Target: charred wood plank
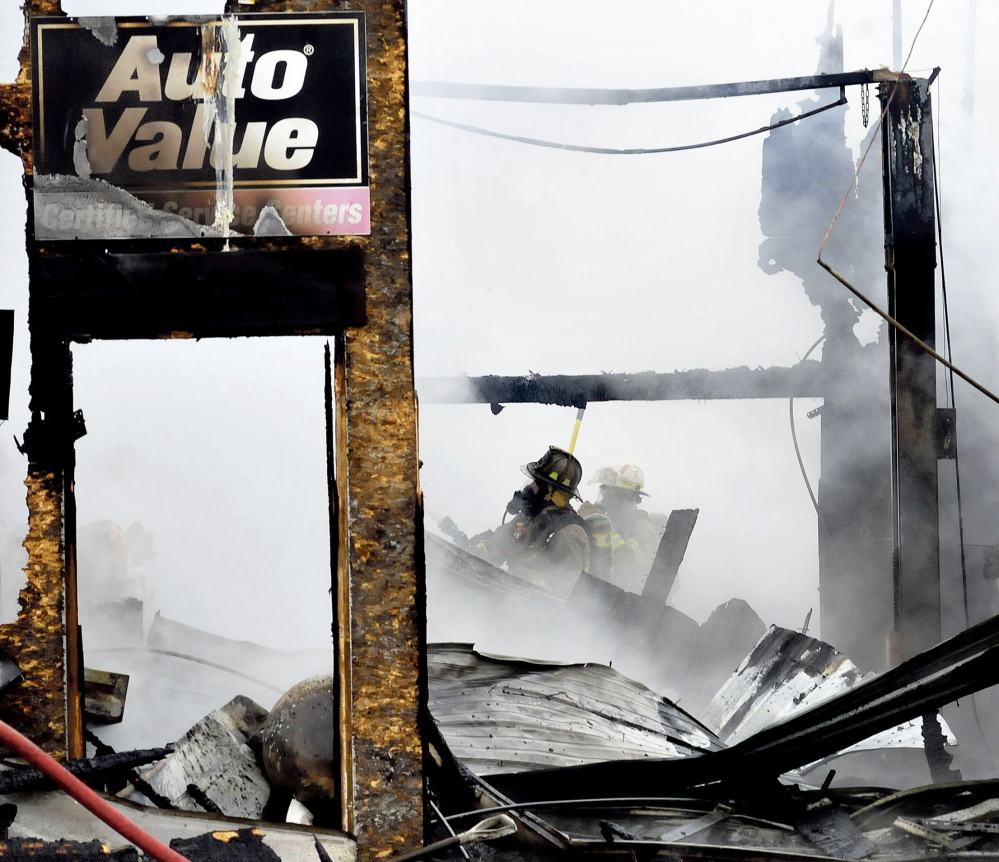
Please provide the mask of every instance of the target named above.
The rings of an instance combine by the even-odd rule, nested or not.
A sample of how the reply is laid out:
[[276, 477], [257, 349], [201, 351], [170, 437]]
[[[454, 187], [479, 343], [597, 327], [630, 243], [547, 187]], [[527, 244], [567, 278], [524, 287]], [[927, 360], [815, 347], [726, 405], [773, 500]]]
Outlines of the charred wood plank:
[[424, 97], [480, 100], [595, 105], [621, 105], [640, 103], [695, 100], [830, 88], [873, 83], [887, 77], [885, 72], [862, 70], [854, 72], [710, 85], [639, 89], [553, 88], [518, 86], [467, 84], [429, 81], [412, 83], [412, 95]]
[[543, 375], [422, 378], [416, 382], [422, 403], [487, 403], [495, 405], [511, 403], [539, 403], [581, 407], [591, 402], [624, 401], [715, 400], [764, 398], [821, 397], [825, 389], [820, 362], [807, 361], [796, 366], [752, 369], [745, 367], [714, 371], [699, 369], [662, 373], [652, 372], [581, 375]]
[[9, 404], [14, 328], [14, 310], [0, 310], [0, 420], [9, 419]]
[[178, 333], [196, 337], [340, 332], [344, 327], [364, 325], [364, 254], [357, 248], [314, 249], [305, 254], [298, 247], [272, 248], [239, 247], [238, 253], [226, 253], [220, 249], [198, 250], [192, 246], [181, 253], [149, 249], [147, 243], [116, 244], [110, 251], [107, 242], [74, 241], [72, 253], [59, 253], [48, 249], [30, 258], [32, 328], [70, 340], [156, 338]]
[[74, 841], [65, 839], [51, 842], [41, 841], [34, 838], [8, 838], [0, 842], [0, 857], [7, 859], [27, 860], [34, 859], [44, 862], [55, 860], [76, 860], [90, 862], [139, 862], [139, 852], [132, 846], [124, 846], [114, 849], [109, 849], [106, 844], [98, 840], [87, 842]]
[[699, 513], [698, 509], [673, 510], [670, 515], [642, 593], [643, 597], [665, 603], [673, 586]]
[[[131, 750], [130, 751], [65, 762], [65, 767], [74, 775], [84, 781], [92, 781], [97, 780], [110, 773], [124, 771], [162, 759], [170, 753], [171, 749], [165, 748]], [[54, 784], [40, 771], [32, 767], [23, 767], [0, 773], [0, 794], [6, 794], [48, 788]]]

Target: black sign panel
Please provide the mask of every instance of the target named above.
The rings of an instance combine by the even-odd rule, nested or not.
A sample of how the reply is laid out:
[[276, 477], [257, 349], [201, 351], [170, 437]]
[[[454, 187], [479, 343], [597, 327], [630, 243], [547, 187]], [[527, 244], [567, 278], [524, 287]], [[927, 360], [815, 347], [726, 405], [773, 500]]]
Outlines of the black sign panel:
[[365, 323], [364, 255], [356, 246], [334, 249], [273, 249], [243, 248], [226, 253], [215, 251], [155, 252], [109, 249], [102, 243], [82, 242], [72, 245], [70, 253], [35, 254], [28, 258], [31, 289], [31, 320], [33, 329], [70, 340], [152, 338], [185, 335], [196, 338], [301, 334], [333, 334]]
[[32, 38], [35, 98], [35, 232], [40, 240], [263, 235], [365, 234], [370, 233], [363, 14], [339, 13], [237, 15], [215, 18], [32, 19]]

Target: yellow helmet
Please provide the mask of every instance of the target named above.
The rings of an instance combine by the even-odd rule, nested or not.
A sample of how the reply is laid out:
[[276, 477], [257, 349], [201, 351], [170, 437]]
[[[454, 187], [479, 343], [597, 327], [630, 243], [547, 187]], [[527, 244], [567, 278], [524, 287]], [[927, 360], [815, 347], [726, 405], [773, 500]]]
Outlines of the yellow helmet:
[[609, 465], [598, 469], [588, 484], [598, 484], [603, 486], [636, 492], [642, 496], [650, 496], [643, 489], [645, 484], [644, 473], [638, 465], [625, 461], [616, 461]]

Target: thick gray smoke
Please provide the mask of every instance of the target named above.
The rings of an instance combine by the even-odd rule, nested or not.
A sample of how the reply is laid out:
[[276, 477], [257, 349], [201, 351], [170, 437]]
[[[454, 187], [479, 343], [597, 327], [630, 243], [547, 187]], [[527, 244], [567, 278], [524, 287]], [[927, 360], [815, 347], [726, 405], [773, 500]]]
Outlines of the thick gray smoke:
[[[849, 92], [850, 105], [774, 133], [803, 163], [778, 172], [788, 200], [760, 222], [763, 137], [671, 156], [611, 157], [526, 147], [412, 120], [415, 349], [418, 376], [610, 372], [793, 365], [832, 326], [838, 340], [811, 355], [828, 359], [835, 346], [858, 373], [841, 378], [845, 396], [867, 391], [878, 425], [841, 429], [839, 460], [826, 460], [847, 479], [886, 458], [884, 353], [875, 317], [860, 311], [814, 263], [818, 241], [846, 188], [865, 135], [857, 92]], [[76, 349], [78, 400], [91, 432], [78, 443], [81, 524], [111, 520], [124, 535], [135, 523], [152, 536], [156, 556], [141, 561], [149, 609], [209, 632], [292, 649], [329, 641], [322, 409], [321, 349], [308, 339], [294, 347], [256, 342], [190, 345], [86, 345]], [[651, 509], [699, 508], [700, 514], [671, 602], [699, 624], [733, 596], [745, 599], [765, 621], [799, 629], [811, 608], [818, 614], [818, 526], [791, 448], [786, 401], [595, 403], [587, 410], [576, 451], [587, 479], [605, 462], [627, 457], [645, 468]], [[409, 8], [413, 79], [562, 86], [649, 87], [755, 80], [813, 73], [817, 37], [827, 29], [827, 6], [782, 0], [713, 3], [643, 2], [618, 12], [590, 3], [512, 3], [502, 13], [451, 0], [422, 0]], [[943, 65], [934, 107], [943, 118], [944, 219], [955, 359], [994, 387], [998, 304], [990, 288], [996, 170], [987, 160], [994, 138], [995, 88], [978, 88], [974, 123], [960, 111], [966, 57], [978, 58], [969, 80], [994, 81], [999, 55], [966, 50], [964, 8], [929, 20], [908, 68], [919, 76]], [[435, 405], [421, 404], [422, 483], [427, 499], [472, 533], [495, 526], [522, 477], [517, 468], [553, 444], [567, 445], [575, 418], [572, 408], [512, 405], [494, 416], [487, 405]], [[415, 109], [513, 134], [607, 147], [664, 146], [706, 141], [765, 125], [776, 112], [812, 109], [818, 100], [768, 96], [716, 102], [600, 108], [425, 101]], [[11, 418], [0, 431], [0, 610], [11, 619], [23, 558], [25, 462], [12, 443], [27, 424], [26, 268], [23, 251], [24, 208], [20, 203], [1, 209], [5, 272], [0, 304], [19, 311]], [[995, 406], [957, 384], [965, 536], [971, 564], [983, 566], [996, 534]], [[869, 161], [826, 254], [831, 263], [883, 297], [879, 223], [855, 218], [879, 190], [877, 161]], [[832, 23], [842, 26], [845, 69], [876, 68], [891, 59], [890, 4], [840, 2]], [[447, 608], [441, 636], [473, 637], [518, 653], [548, 648], [527, 636], [511, 643], [514, 625], [499, 615], [474, 630], [458, 605]], [[834, 477], [820, 471], [819, 431], [831, 418], [805, 419], [819, 401], [801, 399], [794, 410], [803, 459], [813, 485], [826, 494]], [[13, 80], [22, 22], [15, 3], [0, 10], [0, 66], [4, 80]], [[69, 15], [143, 14], [149, 9], [121, 0], [63, 0]], [[954, 584], [955, 509], [952, 464], [942, 466], [949, 584]], [[617, 645], [570, 631], [583, 649], [566, 657], [611, 661]], [[0, 153], [0, 180], [14, 202], [22, 192], [20, 161]], [[987, 46], [999, 31], [999, 9], [980, 5], [977, 38]], [[157, 14], [218, 12], [220, 2], [158, 3]], [[963, 623], [963, 608], [949, 592], [950, 627]], [[905, 45], [919, 24], [906, 3]], [[842, 608], [878, 606], [859, 597]], [[809, 170], [810, 186], [792, 168]]]

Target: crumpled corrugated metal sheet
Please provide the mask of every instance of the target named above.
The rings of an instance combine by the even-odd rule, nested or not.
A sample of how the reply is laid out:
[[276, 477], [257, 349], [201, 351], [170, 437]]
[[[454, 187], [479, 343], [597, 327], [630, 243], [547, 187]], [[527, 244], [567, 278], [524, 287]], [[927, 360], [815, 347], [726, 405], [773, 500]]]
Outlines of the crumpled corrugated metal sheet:
[[863, 675], [853, 662], [828, 644], [792, 630], [771, 626], [736, 671], [713, 697], [704, 715], [704, 722], [729, 744], [733, 744], [791, 715], [846, 691], [862, 680]]
[[483, 655], [465, 644], [437, 644], [428, 646], [429, 709], [454, 756], [475, 774], [484, 775], [577, 765], [609, 760], [652, 758], [680, 758], [724, 747], [712, 732], [669, 700], [607, 666], [592, 664], [559, 665]]
[[[863, 681], [865, 677], [853, 662], [827, 643], [797, 632], [772, 625], [737, 670], [714, 696], [704, 716], [704, 721], [728, 745], [733, 745], [780, 721], [841, 694]], [[924, 746], [920, 719], [914, 719], [874, 735], [844, 750], [849, 751], [885, 748], [920, 748]], [[957, 741], [941, 716], [937, 716], [949, 745]]]

